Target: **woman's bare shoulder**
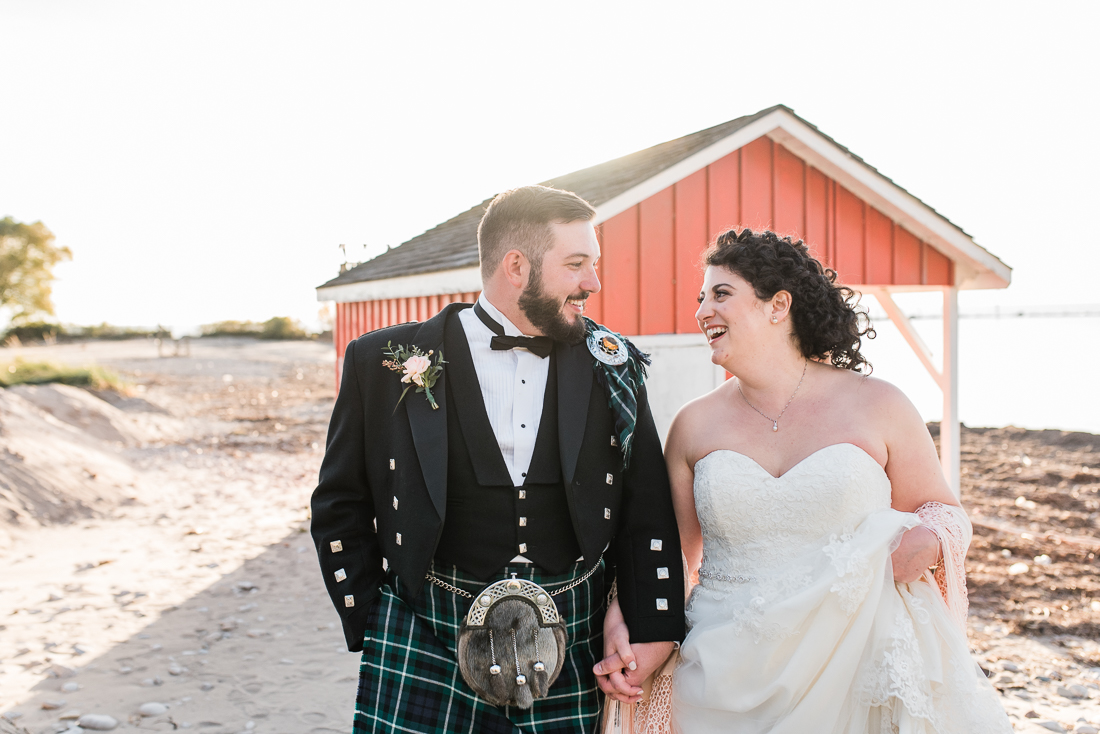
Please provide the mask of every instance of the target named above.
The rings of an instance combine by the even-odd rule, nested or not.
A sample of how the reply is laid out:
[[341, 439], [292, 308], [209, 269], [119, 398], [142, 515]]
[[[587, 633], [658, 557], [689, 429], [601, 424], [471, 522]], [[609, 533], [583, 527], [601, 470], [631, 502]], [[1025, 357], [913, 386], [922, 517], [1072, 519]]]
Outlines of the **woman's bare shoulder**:
[[829, 378], [832, 383], [833, 393], [853, 402], [853, 406], [865, 409], [891, 411], [900, 408], [911, 408], [912, 404], [906, 395], [897, 386], [883, 379], [846, 369], [832, 368]]
[[676, 447], [688, 453], [688, 448], [701, 430], [705, 430], [708, 425], [713, 425], [717, 416], [721, 413], [723, 405], [726, 401], [730, 383], [726, 382], [711, 391], [688, 402], [681, 407], [673, 419], [669, 430], [668, 443], [670, 447]]

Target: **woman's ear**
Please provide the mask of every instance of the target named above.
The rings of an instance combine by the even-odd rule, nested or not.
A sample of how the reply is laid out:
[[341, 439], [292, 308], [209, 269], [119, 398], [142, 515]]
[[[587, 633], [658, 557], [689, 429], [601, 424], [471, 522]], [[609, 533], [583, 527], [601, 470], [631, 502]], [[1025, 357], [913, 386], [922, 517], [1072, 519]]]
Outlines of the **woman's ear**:
[[792, 300], [791, 294], [785, 290], [780, 290], [772, 298], [770, 304], [770, 318], [773, 323], [778, 323], [789, 317]]
[[521, 290], [526, 287], [531, 265], [524, 254], [518, 250], [510, 250], [504, 255], [501, 266], [504, 274], [508, 281], [513, 287]]

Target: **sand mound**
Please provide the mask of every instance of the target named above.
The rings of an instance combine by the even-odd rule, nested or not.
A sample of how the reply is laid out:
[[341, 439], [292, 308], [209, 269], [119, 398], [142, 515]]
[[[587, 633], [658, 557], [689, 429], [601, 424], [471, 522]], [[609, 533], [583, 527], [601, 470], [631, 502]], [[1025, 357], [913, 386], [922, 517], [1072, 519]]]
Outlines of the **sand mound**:
[[[124, 454], [125, 449], [151, 441], [170, 440], [181, 432], [180, 423], [145, 401], [123, 404], [132, 410], [123, 410], [81, 388], [57, 384], [0, 389], [0, 525], [30, 526], [66, 522], [112, 507], [133, 494], [137, 476]], [[4, 532], [0, 528], [0, 544], [5, 544]]]

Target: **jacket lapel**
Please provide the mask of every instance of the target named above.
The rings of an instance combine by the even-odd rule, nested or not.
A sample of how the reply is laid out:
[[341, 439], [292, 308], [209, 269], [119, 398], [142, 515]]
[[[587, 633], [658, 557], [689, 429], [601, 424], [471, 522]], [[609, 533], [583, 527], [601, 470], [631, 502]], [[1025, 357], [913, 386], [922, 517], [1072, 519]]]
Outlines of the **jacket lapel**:
[[[411, 389], [403, 401], [406, 409], [414, 444], [428, 493], [441, 521], [445, 520], [447, 463], [447, 415], [446, 375], [449, 365], [444, 364], [443, 379], [438, 380], [432, 392], [439, 408], [433, 410], [424, 395], [415, 393], [415, 388]], [[439, 350], [443, 344], [445, 327], [448, 315], [466, 306], [459, 304], [451, 304], [421, 326], [411, 342], [424, 351]], [[442, 357], [447, 358], [445, 351]]]
[[565, 345], [559, 342], [556, 346], [557, 354], [558, 428], [563, 480], [568, 487], [572, 483], [583, 441], [593, 381], [592, 359], [584, 342], [576, 345]]
[[483, 486], [514, 486], [489, 419], [467, 339], [457, 315], [452, 316], [445, 330], [444, 343], [451, 395], [478, 483]]

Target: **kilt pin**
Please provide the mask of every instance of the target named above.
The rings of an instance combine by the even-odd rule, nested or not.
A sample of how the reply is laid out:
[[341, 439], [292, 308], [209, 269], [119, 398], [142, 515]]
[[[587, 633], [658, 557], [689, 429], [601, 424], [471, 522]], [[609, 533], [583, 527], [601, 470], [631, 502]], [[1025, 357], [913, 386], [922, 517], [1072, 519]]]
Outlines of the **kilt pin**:
[[[312, 532], [326, 586], [341, 621], [348, 650], [363, 651], [354, 722], [356, 732], [591, 732], [597, 729], [601, 699], [591, 668], [602, 656], [602, 627], [608, 589], [613, 580], [632, 642], [681, 641], [684, 635], [681, 553], [662, 450], [643, 389], [639, 389], [630, 461], [623, 461], [607, 390], [594, 375], [594, 358], [585, 344], [554, 343], [546, 394], [552, 436], [550, 462], [532, 459], [531, 475], [521, 487], [493, 473], [487, 451], [496, 451], [459, 313], [470, 304], [450, 304], [429, 321], [395, 326], [365, 334], [346, 347], [340, 388], [331, 421], [319, 481], [312, 500]], [[497, 707], [477, 695], [462, 679], [456, 657], [458, 632], [471, 600], [426, 581], [428, 574], [472, 594], [509, 575], [536, 582], [552, 593], [587, 573], [598, 562], [597, 572], [555, 598], [568, 631], [565, 665], [545, 698], [537, 698], [531, 708]], [[532, 563], [505, 561], [486, 574], [484, 564], [438, 557], [439, 551], [469, 546], [477, 552], [477, 535], [455, 545], [456, 523], [472, 522], [452, 501], [465, 484], [478, 485], [487, 516], [511, 502], [527, 508], [537, 496], [558, 501], [560, 521], [554, 533], [571, 529], [576, 536], [560, 543], [572, 553], [558, 569], [540, 566], [538, 557], [553, 559], [553, 538], [530, 536]], [[432, 390], [439, 409], [411, 389], [403, 398], [400, 377], [382, 364], [389, 344], [414, 345], [425, 353], [443, 350], [445, 377]], [[522, 532], [538, 532], [538, 518], [521, 517]], [[473, 466], [465, 475], [455, 471], [458, 458]], [[551, 478], [530, 486], [536, 475]]]

